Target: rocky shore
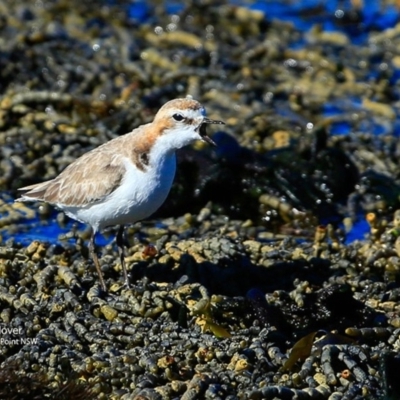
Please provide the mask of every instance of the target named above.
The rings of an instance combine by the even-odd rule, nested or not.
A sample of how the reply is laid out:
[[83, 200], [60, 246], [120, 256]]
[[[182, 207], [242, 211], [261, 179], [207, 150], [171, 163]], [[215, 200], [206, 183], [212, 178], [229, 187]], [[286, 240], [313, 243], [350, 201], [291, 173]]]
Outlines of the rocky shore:
[[[6, 0], [0, 4], [0, 347], [0, 399], [8, 399], [288, 399], [399, 399], [400, 335], [400, 220], [399, 115], [400, 27], [393, 18], [384, 25], [385, 7], [395, 7], [385, 0], [375, 20], [367, 20], [362, 4], [332, 14], [322, 7], [296, 9], [305, 21], [330, 21], [330, 30], [321, 22], [305, 30], [270, 16], [267, 12], [222, 2], [198, 1], [189, 6], [166, 9], [163, 2], [137, 2], [53, 1], [17, 2]], [[50, 179], [85, 152], [152, 119], [158, 108], [171, 98], [192, 96], [206, 106], [209, 117], [226, 121], [225, 128], [212, 136], [219, 146], [214, 149], [200, 144], [180, 152], [177, 178], [166, 204], [150, 219], [129, 228], [127, 258], [133, 288], [124, 288], [117, 249], [111, 238], [112, 230], [106, 231], [100, 261], [110, 293], [103, 294], [87, 249], [88, 230], [47, 206], [14, 203], [19, 187]], [[349, 230], [365, 219], [369, 234], [348, 243]]]

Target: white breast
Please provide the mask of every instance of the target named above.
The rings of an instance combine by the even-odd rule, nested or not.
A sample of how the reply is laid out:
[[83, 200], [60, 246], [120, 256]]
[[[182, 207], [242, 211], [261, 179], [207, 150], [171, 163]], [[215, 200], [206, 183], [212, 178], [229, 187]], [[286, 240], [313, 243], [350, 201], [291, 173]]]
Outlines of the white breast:
[[175, 153], [173, 152], [159, 159], [152, 161], [145, 171], [141, 171], [128, 159], [122, 160], [126, 168], [126, 172], [120, 186], [109, 196], [103, 201], [81, 208], [71, 208], [63, 207], [63, 211], [69, 216], [82, 222], [90, 224], [96, 231], [107, 226], [122, 224], [130, 224], [145, 219], [155, 212], [163, 203], [168, 195], [175, 175], [176, 165], [176, 160]]

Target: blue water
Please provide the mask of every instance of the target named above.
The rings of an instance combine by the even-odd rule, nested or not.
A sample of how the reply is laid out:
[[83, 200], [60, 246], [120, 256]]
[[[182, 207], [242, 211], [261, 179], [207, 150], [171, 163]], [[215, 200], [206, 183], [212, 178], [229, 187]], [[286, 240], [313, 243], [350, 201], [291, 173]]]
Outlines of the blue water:
[[[75, 244], [76, 238], [68, 238], [64, 236], [72, 231], [76, 231], [78, 236], [80, 232], [86, 231], [88, 227], [85, 225], [67, 218], [67, 223], [61, 225], [57, 222], [57, 218], [58, 211], [54, 210], [51, 214], [49, 218], [44, 221], [37, 217], [32, 219], [21, 219], [17, 224], [17, 233], [8, 234], [7, 229], [0, 229], [0, 236], [3, 240], [3, 242], [12, 237], [16, 242], [22, 245], [29, 245], [32, 241], [37, 240], [53, 244], [61, 242], [64, 243]], [[113, 235], [109, 235], [105, 236], [101, 234], [96, 234], [96, 243], [102, 246], [107, 244], [113, 240]], [[3, 199], [10, 203], [13, 201], [11, 197], [7, 196], [7, 199]], [[38, 209], [38, 205], [31, 204], [27, 206]]]
[[347, 244], [351, 243], [356, 240], [360, 240], [365, 239], [365, 238], [370, 231], [370, 227], [366, 220], [362, 217], [360, 216], [358, 220], [354, 222], [351, 231], [346, 234], [346, 238], [345, 243]]
[[[336, 0], [325, 1], [321, 0], [283, 1], [256, 1], [249, 7], [252, 9], [261, 10], [271, 19], [275, 18], [284, 21], [291, 22], [299, 30], [305, 32], [309, 30], [315, 24], [320, 24], [324, 31], [341, 31], [348, 34], [354, 43], [358, 43], [366, 38], [366, 33], [372, 30], [381, 30], [396, 25], [399, 19], [398, 9], [394, 5], [382, 6], [381, 1], [377, 0], [364, 1], [364, 6], [357, 11], [350, 0]], [[355, 24], [355, 18], [358, 18], [359, 24]]]
[[[268, 22], [274, 19], [290, 22], [301, 32], [307, 32], [316, 24], [320, 25], [323, 31], [339, 31], [347, 34], [354, 44], [358, 44], [366, 39], [368, 32], [375, 30], [380, 31], [395, 26], [399, 19], [399, 10], [392, 4], [384, 6], [380, 0], [365, 0], [363, 5], [360, 9], [356, 9], [351, 0], [289, 0], [285, 1], [279, 0], [268, 0], [252, 1], [250, 5], [247, 1], [233, 0], [231, 4], [242, 6], [247, 6], [251, 9], [264, 12]], [[128, 14], [131, 19], [141, 23], [152, 21], [151, 6], [144, 0], [137, 0], [132, 2], [128, 10]], [[180, 13], [185, 7], [184, 2], [174, 1], [167, 1], [165, 5], [165, 12], [171, 15]]]

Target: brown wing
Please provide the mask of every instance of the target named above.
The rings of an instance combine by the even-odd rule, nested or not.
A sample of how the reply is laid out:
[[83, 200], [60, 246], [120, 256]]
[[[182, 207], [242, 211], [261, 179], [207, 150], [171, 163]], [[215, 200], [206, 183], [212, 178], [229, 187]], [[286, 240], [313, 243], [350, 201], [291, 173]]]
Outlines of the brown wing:
[[119, 185], [123, 177], [125, 171], [125, 167], [118, 156], [116, 151], [111, 152], [104, 145], [85, 154], [70, 165], [59, 175], [55, 179], [42, 183], [21, 188], [20, 190], [26, 190], [20, 200], [25, 201], [33, 200], [44, 201], [49, 203], [70, 206], [81, 206], [100, 201], [114, 191]]

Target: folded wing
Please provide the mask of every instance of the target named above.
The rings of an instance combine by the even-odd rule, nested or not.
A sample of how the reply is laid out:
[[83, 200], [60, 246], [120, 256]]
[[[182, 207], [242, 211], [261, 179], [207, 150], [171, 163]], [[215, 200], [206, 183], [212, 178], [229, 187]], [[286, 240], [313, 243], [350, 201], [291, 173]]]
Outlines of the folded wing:
[[18, 190], [26, 191], [18, 201], [43, 201], [60, 206], [80, 207], [102, 201], [114, 191], [120, 184], [125, 171], [124, 163], [115, 155], [105, 150], [100, 148], [85, 154], [70, 165], [59, 175], [52, 180], [24, 187]]

